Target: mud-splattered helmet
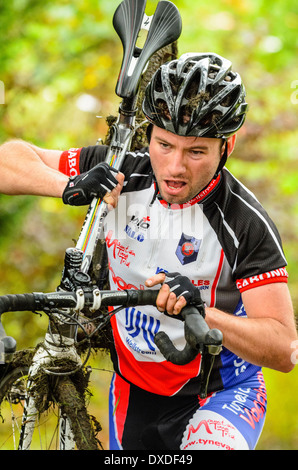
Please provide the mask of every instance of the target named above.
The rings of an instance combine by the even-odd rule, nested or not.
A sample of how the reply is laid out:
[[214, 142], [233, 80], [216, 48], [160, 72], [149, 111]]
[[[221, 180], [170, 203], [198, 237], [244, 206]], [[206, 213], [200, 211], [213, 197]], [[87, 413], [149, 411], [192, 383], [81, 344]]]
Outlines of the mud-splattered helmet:
[[161, 66], [154, 75], [146, 90], [143, 105], [143, 111], [148, 121], [159, 127], [181, 136], [189, 136], [219, 138], [226, 139], [234, 134], [240, 129], [244, 122], [248, 106], [245, 100], [246, 93], [240, 75], [232, 70], [232, 65], [230, 61], [214, 53], [186, 53], [180, 59], [169, 62]]

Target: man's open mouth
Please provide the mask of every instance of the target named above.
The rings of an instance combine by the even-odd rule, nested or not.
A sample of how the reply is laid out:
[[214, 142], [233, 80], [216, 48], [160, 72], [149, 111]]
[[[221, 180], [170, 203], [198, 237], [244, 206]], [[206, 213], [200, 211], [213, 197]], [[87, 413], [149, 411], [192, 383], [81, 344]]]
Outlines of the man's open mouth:
[[168, 188], [172, 190], [181, 190], [186, 184], [185, 182], [181, 181], [165, 180], [165, 182]]

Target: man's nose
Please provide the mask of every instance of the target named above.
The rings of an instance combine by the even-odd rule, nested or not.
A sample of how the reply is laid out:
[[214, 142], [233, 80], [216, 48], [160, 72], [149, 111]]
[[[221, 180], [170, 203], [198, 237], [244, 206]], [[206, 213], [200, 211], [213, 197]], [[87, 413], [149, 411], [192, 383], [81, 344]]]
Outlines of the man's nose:
[[185, 165], [185, 160], [184, 155], [182, 151], [177, 149], [172, 154], [169, 163], [169, 169], [171, 172], [173, 176], [182, 174], [184, 173], [186, 168]]

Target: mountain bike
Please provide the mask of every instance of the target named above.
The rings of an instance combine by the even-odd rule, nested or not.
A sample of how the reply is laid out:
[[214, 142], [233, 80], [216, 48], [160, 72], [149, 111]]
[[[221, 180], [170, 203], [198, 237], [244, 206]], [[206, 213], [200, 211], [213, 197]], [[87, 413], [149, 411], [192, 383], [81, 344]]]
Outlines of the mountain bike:
[[[55, 292], [8, 295], [0, 297], [0, 313], [27, 311], [39, 314], [43, 311], [49, 318], [48, 327], [44, 340], [33, 349], [17, 351], [15, 339], [6, 335], [4, 327], [0, 322], [0, 399], [2, 420], [11, 421], [11, 430], [7, 435], [7, 441], [12, 441], [3, 447], [22, 450], [36, 448], [70, 450], [76, 448], [80, 450], [97, 450], [102, 448], [98, 435], [101, 428], [100, 423], [88, 413], [88, 386], [91, 370], [88, 361], [93, 350], [108, 349], [111, 341], [110, 318], [123, 308], [140, 305], [155, 305], [157, 291], [149, 290], [140, 291], [136, 290], [114, 291], [107, 289], [106, 272], [106, 253], [102, 235], [105, 217], [108, 209], [104, 201], [94, 198], [88, 210], [76, 247], [66, 250], [61, 282]], [[113, 18], [113, 25], [123, 44], [123, 59], [115, 93], [122, 98], [117, 121], [112, 125], [109, 148], [106, 162], [116, 169], [120, 169], [135, 132], [136, 105], [141, 75], [151, 57], [162, 48], [178, 39], [181, 32], [181, 19], [178, 9], [169, 1], [160, 1], [152, 18], [145, 14], [146, 0], [124, 0], [118, 7]], [[210, 330], [204, 320], [204, 305], [186, 307], [182, 313], [185, 329], [186, 346], [183, 351], [178, 351], [163, 331], [156, 334], [155, 343], [166, 359], [176, 364], [185, 364], [201, 353], [201, 398], [206, 397], [209, 376], [214, 358], [221, 350], [222, 336], [218, 330]], [[142, 49], [138, 44], [139, 30], [147, 30], [147, 38]], [[50, 431], [50, 436], [43, 431]]]

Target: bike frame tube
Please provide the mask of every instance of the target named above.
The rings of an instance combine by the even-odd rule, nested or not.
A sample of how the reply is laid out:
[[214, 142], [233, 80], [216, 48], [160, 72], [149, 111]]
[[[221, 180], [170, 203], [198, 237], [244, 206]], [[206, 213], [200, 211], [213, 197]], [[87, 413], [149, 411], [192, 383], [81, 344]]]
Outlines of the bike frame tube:
[[[75, 443], [71, 429], [69, 421], [67, 417], [63, 415], [61, 415], [59, 421], [60, 428], [59, 431], [59, 450], [74, 450], [75, 448]], [[59, 413], [61, 413], [61, 411], [59, 408]]]
[[[36, 406], [34, 395], [30, 394], [31, 387], [34, 387], [34, 379], [42, 367], [46, 370], [46, 366], [49, 365], [54, 357], [61, 358], [70, 359], [78, 363], [82, 363], [74, 348], [73, 341], [66, 337], [52, 335], [49, 339], [50, 341], [45, 340], [46, 348], [41, 347], [36, 352], [33, 358], [32, 364], [28, 373], [28, 382], [27, 391], [28, 395], [25, 403], [22, 422], [19, 446], [19, 450], [30, 450], [33, 435], [35, 427], [36, 420], [38, 420], [39, 412]], [[66, 417], [60, 416], [59, 444], [61, 450], [69, 450], [74, 449], [74, 441], [68, 420]], [[47, 332], [46, 339], [48, 334]]]
[[[118, 119], [112, 130], [112, 140], [107, 153], [106, 162], [116, 170], [120, 170], [126, 154], [130, 147], [135, 125], [135, 118], [136, 112], [134, 108], [136, 99], [132, 100], [128, 99], [124, 99], [120, 107]], [[107, 204], [102, 200], [95, 198], [92, 202], [87, 213], [80, 236], [75, 247], [83, 252], [83, 260], [81, 269], [84, 273], [88, 273], [97, 243], [103, 234], [104, 221], [109, 211]]]
[[[33, 434], [35, 427], [35, 423], [38, 418], [38, 411], [36, 407], [34, 397], [28, 395], [24, 408], [21, 432], [18, 450], [30, 450], [32, 439]], [[29, 384], [28, 390], [31, 388]]]
[[[21, 432], [18, 446], [18, 450], [30, 450], [34, 431], [36, 426], [36, 422], [39, 418], [39, 413], [36, 406], [34, 397], [32, 395], [28, 394], [25, 405], [22, 419]], [[66, 416], [60, 415], [59, 420], [59, 450], [75, 450], [75, 443], [69, 422], [68, 418]], [[27, 390], [30, 390], [31, 385], [29, 385]], [[59, 411], [60, 414], [60, 408]]]

